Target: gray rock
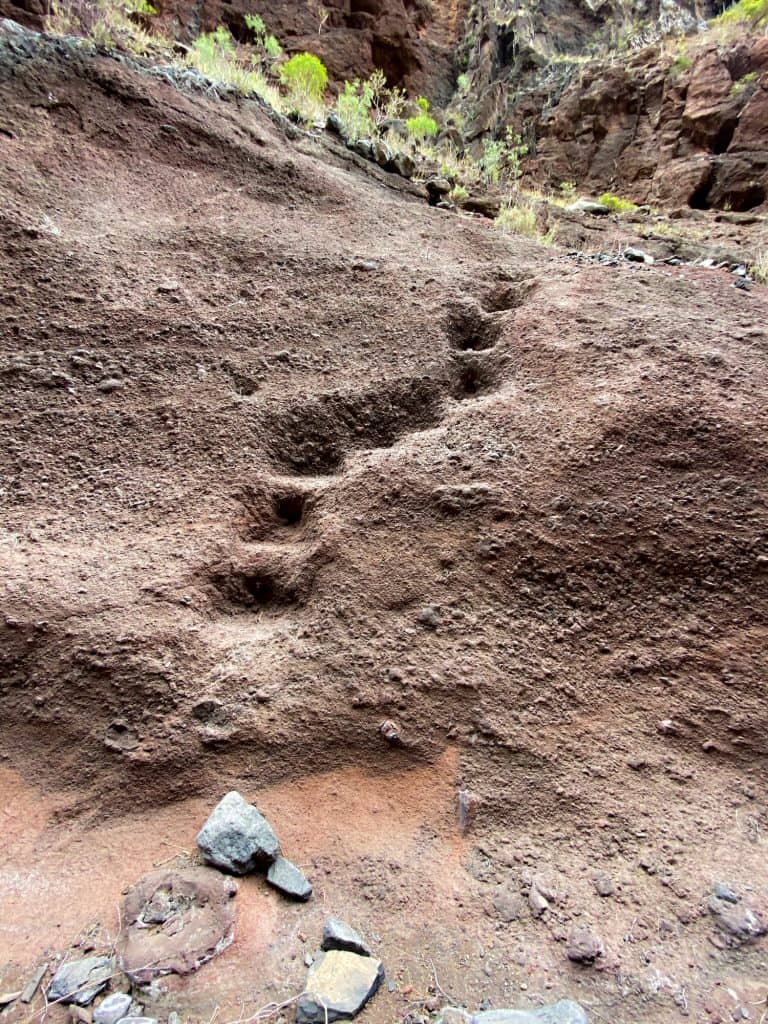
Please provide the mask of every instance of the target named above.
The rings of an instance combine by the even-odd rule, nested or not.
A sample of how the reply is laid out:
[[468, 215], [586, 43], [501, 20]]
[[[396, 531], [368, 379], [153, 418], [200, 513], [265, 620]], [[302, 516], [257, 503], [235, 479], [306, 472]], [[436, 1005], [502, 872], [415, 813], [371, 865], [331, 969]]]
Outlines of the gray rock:
[[117, 1024], [158, 1024], [158, 1020], [155, 1018], [133, 1016], [122, 1018]]
[[181, 1016], [175, 1011], [173, 1011], [169, 1014], [167, 1024], [181, 1024]]
[[115, 992], [106, 997], [95, 1010], [93, 1018], [94, 1024], [114, 1024], [123, 1019], [128, 1012], [130, 1008], [132, 1000], [130, 994], [119, 992]]
[[613, 881], [609, 875], [603, 872], [599, 872], [594, 879], [594, 883], [596, 891], [601, 897], [609, 897], [614, 893], [615, 889]]
[[110, 957], [97, 956], [69, 962], [61, 965], [56, 972], [48, 990], [48, 1001], [56, 1001], [84, 1006], [88, 1005], [106, 986], [113, 971], [114, 963]]
[[738, 903], [740, 898], [732, 888], [725, 883], [720, 882], [716, 882], [713, 888], [713, 891], [716, 898], [734, 904]]
[[350, 926], [336, 918], [330, 918], [324, 926], [321, 947], [322, 951], [337, 950], [344, 950], [366, 956], [371, 956], [371, 950], [356, 930]]
[[768, 921], [757, 908], [741, 905], [736, 905], [712, 895], [708, 902], [708, 910], [715, 916], [718, 932], [715, 943], [722, 948], [734, 949], [750, 944], [768, 932]]
[[101, 380], [96, 386], [99, 391], [103, 393], [110, 393], [123, 387], [125, 383], [120, 379], [115, 377], [112, 377]]
[[330, 112], [326, 120], [326, 128], [344, 138], [345, 134], [341, 120], [335, 112]]
[[530, 890], [528, 900], [531, 911], [535, 917], [540, 917], [549, 907], [549, 902], [546, 898], [534, 884]]
[[373, 160], [373, 150], [371, 141], [366, 139], [361, 139], [354, 143], [354, 150], [365, 159], [369, 160]]
[[305, 986], [305, 993], [298, 1002], [296, 1020], [298, 1024], [321, 1024], [355, 1017], [379, 988], [384, 976], [384, 969], [380, 960], [346, 951], [332, 950], [320, 956], [309, 970]]
[[654, 258], [639, 248], [627, 247], [624, 251], [624, 258], [629, 261], [651, 265], [654, 263]]
[[374, 272], [379, 269], [379, 265], [376, 261], [360, 259], [354, 261], [352, 264], [352, 270], [359, 270], [367, 272]]
[[280, 853], [279, 843], [267, 820], [235, 790], [224, 796], [212, 813], [197, 836], [197, 843], [206, 861], [211, 864], [233, 874], [242, 875], [273, 863]]
[[592, 963], [603, 954], [603, 946], [601, 940], [586, 926], [577, 926], [570, 933], [566, 948], [566, 956], [573, 962], [588, 965]]
[[373, 160], [382, 168], [386, 168], [392, 161], [392, 154], [388, 146], [382, 140], [375, 140], [372, 144], [371, 152]]
[[446, 179], [441, 177], [433, 177], [425, 182], [425, 186], [431, 197], [438, 197], [446, 195], [450, 192], [452, 187], [450, 182]]
[[312, 886], [298, 867], [285, 857], [280, 856], [270, 865], [267, 875], [267, 882], [287, 896], [304, 901], [308, 900], [312, 894]]
[[594, 216], [605, 216], [610, 214], [610, 209], [602, 204], [592, 200], [582, 198], [567, 207], [568, 212], [581, 213], [585, 213]]
[[416, 164], [413, 158], [407, 152], [397, 152], [392, 159], [392, 165], [395, 171], [400, 175], [406, 178], [412, 178], [416, 172]]
[[529, 1010], [500, 1009], [481, 1012], [471, 1017], [471, 1024], [588, 1024], [588, 1016], [580, 1004], [570, 1000], [562, 1000], [554, 1004]]

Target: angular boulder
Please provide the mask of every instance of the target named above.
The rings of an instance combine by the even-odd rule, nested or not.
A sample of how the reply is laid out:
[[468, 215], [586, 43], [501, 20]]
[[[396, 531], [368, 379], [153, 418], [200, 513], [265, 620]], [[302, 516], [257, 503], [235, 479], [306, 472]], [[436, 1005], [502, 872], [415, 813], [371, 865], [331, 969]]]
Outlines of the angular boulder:
[[48, 1000], [52, 1002], [73, 1003], [80, 1006], [87, 1006], [106, 987], [114, 968], [114, 962], [110, 957], [97, 956], [69, 962], [61, 965], [56, 972], [48, 990]]
[[270, 865], [267, 875], [267, 882], [288, 897], [303, 901], [308, 900], [312, 894], [312, 886], [298, 867], [286, 858], [280, 856]]
[[244, 875], [257, 869], [267, 867], [276, 860], [280, 853], [279, 843], [270, 825], [254, 806], [250, 804], [235, 790], [226, 794], [216, 806], [197, 836], [197, 844], [207, 862], [231, 874]]
[[333, 950], [320, 955], [308, 972], [304, 994], [297, 1004], [296, 1024], [319, 1024], [353, 1018], [358, 1014], [378, 989], [384, 976], [383, 962], [375, 958], [341, 950]]
[[356, 930], [338, 919], [332, 917], [325, 923], [321, 944], [322, 951], [339, 950], [352, 952], [364, 956], [371, 956], [371, 950]]

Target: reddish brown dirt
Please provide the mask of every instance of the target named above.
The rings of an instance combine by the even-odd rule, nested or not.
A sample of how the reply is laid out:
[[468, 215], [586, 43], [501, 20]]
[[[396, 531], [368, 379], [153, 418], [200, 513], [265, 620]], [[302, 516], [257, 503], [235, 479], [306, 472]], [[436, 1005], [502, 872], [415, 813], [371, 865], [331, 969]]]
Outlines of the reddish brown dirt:
[[[741, 1005], [758, 1021], [765, 1005], [766, 941], [722, 952], [704, 902], [715, 880], [729, 882], [757, 912], [765, 913], [766, 362], [768, 290], [736, 291], [728, 274], [671, 268], [574, 266], [557, 251], [495, 233], [488, 222], [428, 208], [382, 176], [368, 176], [318, 140], [286, 141], [256, 107], [190, 98], [108, 60], [15, 53], [0, 43], [2, 615], [0, 622], [0, 733], [3, 839], [0, 884], [0, 990], [13, 990], [41, 959], [111, 942], [120, 892], [159, 862], [189, 853], [208, 808], [232, 786], [256, 801], [317, 887], [308, 906], [289, 906], [252, 878], [237, 895], [236, 943], [215, 961], [145, 1004], [160, 1014], [177, 1007], [186, 1021], [230, 1020], [301, 989], [304, 951], [317, 943], [325, 914], [333, 912], [365, 930], [396, 984], [365, 1011], [371, 1024], [397, 1021], [434, 981], [473, 1007], [580, 998], [595, 1021], [726, 1021]], [[563, 952], [570, 927], [588, 921], [604, 940], [606, 954], [594, 969], [571, 965]], [[544, 918], [500, 919], [501, 892], [526, 897], [533, 877], [554, 896]], [[459, 832], [455, 800], [463, 788], [479, 800], [470, 832]], [[600, 898], [592, 882], [597, 871], [612, 876], [615, 894]], [[387, 743], [379, 726], [394, 721], [401, 743]]]

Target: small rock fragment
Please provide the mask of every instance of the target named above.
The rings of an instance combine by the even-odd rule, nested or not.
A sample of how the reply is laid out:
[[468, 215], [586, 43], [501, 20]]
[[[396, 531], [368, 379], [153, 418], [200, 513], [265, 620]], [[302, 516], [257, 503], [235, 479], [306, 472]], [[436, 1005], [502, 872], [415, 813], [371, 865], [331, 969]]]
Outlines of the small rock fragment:
[[568, 212], [585, 213], [594, 216], [607, 216], [611, 212], [609, 208], [601, 203], [591, 200], [582, 198], [567, 207]]
[[713, 887], [713, 891], [716, 898], [734, 904], [738, 903], [740, 898], [736, 892], [729, 886], [725, 883], [721, 882], [716, 882]]
[[319, 957], [308, 973], [304, 993], [298, 1002], [296, 1020], [298, 1024], [317, 1024], [355, 1017], [379, 988], [384, 976], [383, 965], [379, 959], [346, 951], [332, 950]]
[[534, 884], [529, 891], [528, 901], [532, 912], [535, 917], [541, 917], [544, 912], [549, 908], [549, 900], [544, 896]]
[[366, 956], [371, 956], [371, 950], [357, 931], [337, 918], [329, 918], [324, 927], [321, 945], [322, 951], [337, 950], [344, 950]]
[[264, 817], [235, 790], [224, 796], [209, 817], [197, 837], [197, 843], [206, 861], [232, 874], [243, 875], [274, 862], [280, 853], [279, 843], [271, 827]]
[[603, 955], [603, 945], [600, 939], [587, 926], [577, 926], [570, 933], [566, 948], [566, 956], [573, 962], [588, 965], [593, 963], [599, 957]]
[[594, 883], [596, 892], [602, 897], [609, 897], [614, 893], [615, 889], [614, 884], [610, 876], [604, 872], [600, 872], [595, 876]]
[[624, 251], [624, 255], [625, 259], [631, 262], [636, 262], [650, 265], [654, 263], [654, 258], [645, 252], [645, 251], [638, 248], [628, 247]]
[[115, 992], [106, 997], [95, 1009], [93, 1020], [95, 1024], [114, 1024], [123, 1019], [128, 1012], [130, 1008], [132, 1000], [131, 995], [123, 992]]
[[97, 390], [103, 393], [110, 393], [116, 390], [121, 389], [124, 385], [123, 381], [119, 378], [115, 377], [109, 377], [98, 382], [96, 386]]
[[312, 886], [298, 867], [285, 857], [280, 856], [270, 865], [267, 875], [267, 882], [287, 896], [304, 901], [308, 900], [312, 894]]
[[376, 272], [379, 268], [379, 264], [373, 260], [355, 260], [352, 264], [352, 270], [359, 270], [367, 272]]
[[66, 1003], [74, 1003], [80, 1006], [87, 1006], [106, 986], [113, 971], [114, 963], [110, 957], [96, 956], [62, 964], [56, 972], [48, 990], [48, 1000]]

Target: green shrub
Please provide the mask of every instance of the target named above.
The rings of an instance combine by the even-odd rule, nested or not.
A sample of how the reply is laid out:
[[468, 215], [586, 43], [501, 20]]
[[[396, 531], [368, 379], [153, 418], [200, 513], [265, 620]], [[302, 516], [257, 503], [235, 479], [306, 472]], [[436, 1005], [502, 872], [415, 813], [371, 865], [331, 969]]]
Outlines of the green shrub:
[[323, 110], [322, 100], [328, 81], [328, 74], [325, 66], [319, 58], [312, 54], [304, 52], [294, 55], [280, 68], [280, 80], [287, 90], [287, 102], [291, 111], [308, 121], [320, 115]]
[[55, 35], [77, 35], [87, 37], [96, 45], [105, 49], [123, 49], [136, 54], [148, 53], [154, 46], [171, 46], [169, 41], [152, 35], [142, 23], [158, 12], [147, 0], [61, 0], [51, 0], [44, 22], [45, 30]]
[[560, 185], [560, 191], [564, 199], [571, 201], [573, 200], [576, 194], [576, 183], [569, 181], [563, 181]]
[[742, 76], [741, 78], [734, 82], [730, 90], [730, 96], [733, 97], [739, 96], [745, 89], [750, 84], [756, 81], [757, 77], [757, 72], [751, 72]]
[[538, 238], [539, 234], [537, 226], [535, 211], [532, 207], [515, 203], [511, 200], [507, 200], [502, 206], [494, 222], [494, 226], [503, 231], [524, 235], [531, 238]]
[[460, 184], [455, 184], [448, 194], [448, 199], [456, 205], [460, 205], [469, 198], [470, 193], [467, 188]]
[[417, 141], [423, 141], [429, 138], [436, 136], [438, 131], [438, 126], [435, 120], [425, 112], [407, 119], [406, 124], [408, 131], [410, 137]]
[[494, 220], [494, 226], [504, 232], [519, 234], [547, 245], [553, 245], [557, 228], [553, 225], [544, 236], [538, 231], [535, 209], [530, 203], [516, 199], [511, 196], [503, 203], [497, 216]]
[[365, 84], [355, 80], [351, 82], [345, 82], [344, 87], [337, 99], [335, 106], [335, 111], [346, 136], [353, 141], [373, 135], [374, 131], [374, 123], [371, 114], [372, 97], [369, 90], [365, 89]]
[[273, 62], [282, 56], [283, 50], [277, 38], [268, 32], [261, 16], [253, 14], [246, 14], [244, 18], [246, 25], [253, 35], [255, 45], [261, 52], [266, 61]]
[[484, 143], [483, 153], [479, 161], [484, 176], [488, 183], [497, 184], [503, 179], [515, 181], [521, 176], [521, 161], [528, 152], [528, 146], [522, 142], [521, 135], [508, 128], [503, 139], [487, 139]]
[[623, 199], [612, 193], [606, 192], [599, 197], [598, 202], [605, 206], [613, 212], [620, 213], [634, 212], [637, 208], [636, 204], [628, 200]]
[[417, 107], [425, 114], [428, 113], [430, 106], [429, 101], [425, 97], [421, 96], [417, 98], [416, 103]]
[[688, 55], [681, 53], [676, 57], [671, 66], [670, 71], [673, 77], [677, 78], [685, 71], [689, 70], [693, 66], [693, 61]]
[[234, 40], [227, 28], [220, 24], [213, 32], [201, 34], [194, 42], [187, 56], [187, 64], [197, 69], [213, 81], [230, 86], [243, 95], [256, 94], [275, 109], [279, 110], [281, 106], [279, 94], [260, 71], [245, 66], [238, 60]]
[[756, 28], [763, 24], [768, 24], [768, 0], [739, 0], [715, 19], [716, 23], [726, 24], [731, 23], [746, 23]]

